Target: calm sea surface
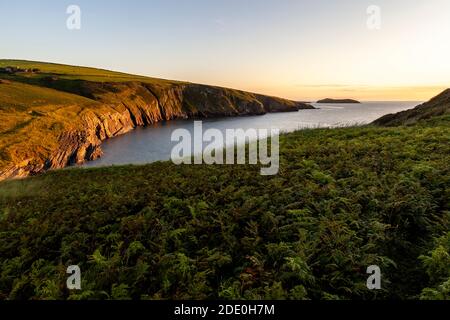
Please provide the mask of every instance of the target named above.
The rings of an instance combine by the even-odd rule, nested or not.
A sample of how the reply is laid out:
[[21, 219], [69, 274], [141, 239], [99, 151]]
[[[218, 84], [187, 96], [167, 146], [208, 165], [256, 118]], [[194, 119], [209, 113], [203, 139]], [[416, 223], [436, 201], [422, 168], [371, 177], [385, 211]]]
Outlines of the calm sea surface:
[[[290, 132], [304, 128], [319, 127], [330, 127], [367, 124], [388, 113], [393, 113], [413, 108], [421, 102], [367, 102], [360, 104], [312, 104], [319, 109], [313, 110], [301, 110], [297, 112], [281, 113], [275, 113], [257, 116], [222, 118], [203, 120], [203, 132], [210, 128], [220, 129], [224, 134], [226, 129], [266, 129], [277, 128], [284, 132]], [[171, 150], [178, 142], [171, 142], [171, 135], [174, 130], [181, 128], [189, 130], [193, 134], [194, 120], [175, 120], [137, 129], [124, 135], [105, 141], [102, 145], [104, 154], [100, 159], [86, 163], [82, 166], [91, 167], [128, 164], [141, 164], [170, 159]]]

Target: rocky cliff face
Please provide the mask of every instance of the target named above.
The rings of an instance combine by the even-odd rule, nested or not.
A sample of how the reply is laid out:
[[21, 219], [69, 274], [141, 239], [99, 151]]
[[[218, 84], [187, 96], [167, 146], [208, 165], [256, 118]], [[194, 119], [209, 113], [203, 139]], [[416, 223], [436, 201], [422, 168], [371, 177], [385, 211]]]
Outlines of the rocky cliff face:
[[70, 165], [77, 164], [96, 159], [102, 155], [101, 145], [102, 141], [128, 132], [139, 126], [144, 126], [158, 122], [175, 119], [200, 118], [225, 116], [258, 115], [270, 112], [288, 112], [314, 108], [309, 105], [283, 99], [254, 94], [236, 90], [192, 84], [176, 84], [168, 86], [159, 86], [147, 83], [139, 82], [101, 83], [85, 81], [79, 81], [69, 86], [63, 83], [59, 83], [57, 79], [50, 79], [44, 84], [48, 87], [76, 94], [96, 101], [104, 106], [101, 111], [90, 108], [80, 111], [77, 127], [66, 130], [58, 136], [58, 146], [46, 158], [38, 157], [25, 159], [20, 163], [16, 163], [0, 171], [0, 180], [17, 177], [23, 177], [40, 173], [50, 169], [63, 168]]

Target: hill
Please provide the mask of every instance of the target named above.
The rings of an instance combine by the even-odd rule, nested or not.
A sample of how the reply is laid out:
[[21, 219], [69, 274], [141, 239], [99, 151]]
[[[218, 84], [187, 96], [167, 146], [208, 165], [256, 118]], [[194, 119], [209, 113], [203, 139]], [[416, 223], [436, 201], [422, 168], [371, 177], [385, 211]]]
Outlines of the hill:
[[[260, 176], [258, 166], [173, 165], [170, 161], [139, 166], [57, 170], [23, 180], [3, 181], [0, 186], [0, 299], [316, 299], [448, 299], [450, 251], [449, 216], [450, 165], [449, 156], [450, 116], [439, 116], [432, 121], [394, 128], [370, 127], [303, 130], [280, 137], [280, 173], [275, 176]], [[65, 286], [67, 265], [78, 264], [82, 271], [82, 291], [68, 291]], [[366, 289], [366, 267], [374, 264], [380, 266], [382, 273], [382, 290], [376, 292]]]
[[161, 121], [182, 118], [199, 118], [225, 116], [256, 115], [272, 112], [291, 112], [314, 107], [307, 104], [231, 89], [137, 76], [116, 72], [91, 68], [28, 61], [8, 60], [0, 60], [0, 180], [13, 177], [21, 177], [94, 159], [101, 156], [101, 142], [108, 138], [123, 134], [138, 126], [143, 126]]
[[436, 117], [450, 114], [450, 89], [448, 89], [443, 92], [429, 101], [425, 103], [420, 105], [413, 109], [404, 111], [394, 114], [389, 114], [382, 117], [374, 122], [375, 125], [387, 126], [410, 125], [415, 124], [421, 121], [425, 121], [430, 120]]
[[332, 104], [339, 104], [343, 103], [348, 104], [348, 103], [355, 104], [359, 104], [360, 102], [356, 100], [350, 99], [335, 99], [325, 98], [327, 99], [323, 99], [316, 102], [318, 103], [325, 104], [325, 103]]

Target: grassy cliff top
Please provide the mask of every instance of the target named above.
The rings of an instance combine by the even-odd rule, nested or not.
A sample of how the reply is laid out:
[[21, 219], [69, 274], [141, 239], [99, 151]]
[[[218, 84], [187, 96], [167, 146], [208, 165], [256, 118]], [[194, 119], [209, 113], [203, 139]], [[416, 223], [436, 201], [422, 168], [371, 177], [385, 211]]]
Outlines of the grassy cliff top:
[[140, 81], [153, 84], [167, 85], [174, 84], [178, 84], [183, 82], [148, 77], [135, 75], [119, 72], [87, 67], [66, 65], [53, 63], [18, 60], [14, 60], [0, 59], [0, 68], [11, 67], [17, 67], [21, 69], [39, 69], [39, 72], [31, 74], [18, 73], [29, 78], [40, 78], [48, 76], [57, 76], [63, 79], [74, 80], [82, 80], [98, 82], [115, 82], [136, 81]]
[[104, 107], [99, 103], [81, 96], [43, 87], [7, 80], [1, 80], [0, 87], [0, 168], [34, 157], [46, 157], [58, 144], [57, 138], [63, 131], [77, 126], [80, 112], [90, 109], [100, 112]]

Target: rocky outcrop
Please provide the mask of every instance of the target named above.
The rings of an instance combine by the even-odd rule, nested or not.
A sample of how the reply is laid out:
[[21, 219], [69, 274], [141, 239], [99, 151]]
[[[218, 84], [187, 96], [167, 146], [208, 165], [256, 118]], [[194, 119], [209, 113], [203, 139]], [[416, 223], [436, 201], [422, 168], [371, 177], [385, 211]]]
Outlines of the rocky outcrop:
[[271, 112], [288, 112], [314, 108], [307, 104], [230, 89], [217, 87], [183, 83], [160, 86], [143, 82], [129, 82], [107, 83], [80, 81], [67, 85], [58, 79], [46, 80], [44, 85], [56, 89], [85, 97], [94, 100], [103, 106], [102, 110], [87, 109], [79, 114], [78, 125], [63, 132], [58, 138], [58, 147], [49, 156], [44, 159], [40, 157], [29, 159], [0, 171], [0, 180], [17, 177], [24, 177], [40, 173], [50, 169], [62, 168], [98, 158], [102, 155], [101, 145], [102, 141], [128, 132], [139, 126], [146, 126], [157, 122], [175, 119], [200, 118], [248, 115], [259, 115]]
[[407, 110], [394, 114], [389, 114], [382, 117], [373, 122], [374, 125], [384, 126], [388, 126], [411, 125], [421, 121], [427, 120], [437, 116], [441, 116], [446, 114], [450, 114], [450, 89], [447, 89], [440, 94], [429, 101], [418, 106], [413, 109]]
[[264, 106], [266, 112], [287, 112], [291, 111], [289, 107], [299, 110], [302, 109], [316, 109], [312, 105], [302, 102], [290, 101], [283, 99], [275, 97], [260, 95], [256, 95], [256, 97]]

